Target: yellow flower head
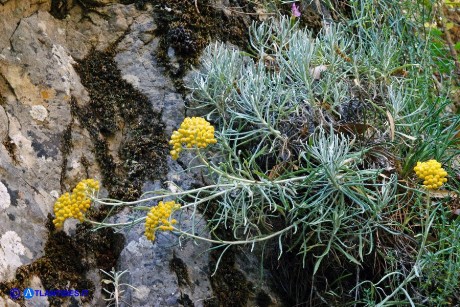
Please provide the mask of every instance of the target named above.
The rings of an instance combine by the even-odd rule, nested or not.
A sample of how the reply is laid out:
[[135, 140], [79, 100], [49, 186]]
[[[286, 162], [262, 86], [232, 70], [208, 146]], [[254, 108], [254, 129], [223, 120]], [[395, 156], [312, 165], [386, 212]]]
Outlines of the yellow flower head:
[[430, 160], [426, 162], [417, 162], [417, 164], [414, 168], [415, 173], [420, 179], [424, 180], [423, 186], [430, 190], [440, 188], [447, 180], [447, 172], [442, 168], [440, 163], [435, 160]]
[[88, 209], [90, 207], [91, 201], [88, 197], [91, 194], [99, 190], [99, 182], [93, 179], [85, 179], [78, 183], [71, 193], [65, 193], [58, 198], [54, 205], [54, 213], [56, 217], [53, 221], [56, 228], [61, 228], [66, 219], [71, 218], [78, 219], [81, 223], [84, 218], [84, 214]]
[[146, 218], [145, 229], [145, 235], [148, 240], [155, 241], [155, 233], [157, 230], [164, 231], [170, 231], [174, 229], [173, 225], [178, 222], [174, 219], [169, 219], [174, 211], [180, 209], [180, 205], [172, 201], [164, 202], [160, 201], [157, 206], [151, 208]]
[[170, 152], [171, 156], [175, 161], [177, 159], [184, 146], [191, 148], [195, 147], [200, 148], [206, 148], [209, 144], [213, 144], [217, 142], [214, 136], [214, 127], [207, 121], [203, 118], [199, 117], [186, 117], [182, 123], [179, 129], [173, 132], [171, 139], [169, 143], [174, 147]]

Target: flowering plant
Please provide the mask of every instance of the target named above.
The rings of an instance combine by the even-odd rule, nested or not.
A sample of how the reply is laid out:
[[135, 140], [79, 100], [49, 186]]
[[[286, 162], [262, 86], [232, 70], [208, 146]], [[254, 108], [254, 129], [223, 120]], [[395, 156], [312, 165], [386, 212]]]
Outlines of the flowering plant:
[[166, 202], [160, 201], [157, 206], [152, 207], [147, 216], [145, 226], [145, 235], [149, 240], [154, 241], [155, 239], [155, 233], [157, 230], [166, 231], [170, 231], [174, 230], [173, 225], [177, 223], [177, 220], [173, 219], [170, 219], [171, 214], [176, 210], [180, 209], [180, 205], [172, 201]]
[[209, 124], [204, 118], [199, 117], [185, 118], [180, 127], [177, 131], [174, 131], [171, 137], [170, 143], [173, 147], [170, 153], [173, 159], [176, 160], [178, 157], [184, 146], [188, 148], [196, 147], [201, 149], [206, 148], [209, 144], [213, 144], [217, 142], [214, 136], [214, 127]]
[[447, 180], [446, 175], [447, 177], [447, 172], [441, 167], [441, 163], [435, 160], [430, 160], [426, 162], [417, 162], [417, 165], [413, 168], [419, 178], [423, 180], [423, 186], [430, 190], [436, 189], [442, 186]]
[[90, 196], [96, 193], [99, 189], [99, 182], [93, 179], [85, 179], [78, 183], [71, 193], [65, 193], [58, 198], [54, 205], [54, 212], [56, 217], [53, 221], [56, 228], [61, 229], [66, 219], [71, 218], [78, 219], [81, 223], [84, 219], [85, 212], [89, 209], [91, 202]]
[[300, 17], [301, 15], [300, 10], [299, 12], [299, 7], [294, 3], [292, 3], [291, 11], [291, 15], [296, 18]]
[[[177, 159], [184, 150], [193, 150], [201, 163], [193, 167], [207, 170], [207, 185], [182, 191], [177, 183], [169, 182], [170, 190], [155, 191], [155, 195], [130, 202], [102, 199], [95, 200], [104, 205], [127, 206], [148, 212], [146, 216], [118, 224], [94, 223], [100, 227], [124, 228], [145, 222], [145, 236], [152, 241], [162, 231], [173, 231], [180, 239], [189, 238], [205, 240], [226, 247], [238, 244], [254, 244], [272, 239], [278, 240], [276, 247], [280, 260], [286, 248], [301, 259], [300, 264], [313, 266], [309, 272], [313, 280], [321, 279], [328, 285], [329, 268], [342, 268], [348, 272], [356, 271], [353, 289], [345, 289], [345, 283], [328, 287], [321, 293], [353, 293], [355, 303], [376, 302], [383, 306], [390, 301], [401, 301], [407, 296], [420, 293], [411, 289], [427, 266], [426, 254], [442, 260], [449, 248], [440, 246], [449, 240], [431, 243], [426, 240], [438, 223], [442, 225], [442, 204], [431, 205], [432, 194], [405, 184], [409, 172], [417, 161], [427, 156], [442, 156], [449, 153], [459, 121], [440, 116], [446, 106], [430, 105], [429, 82], [433, 81], [429, 65], [422, 72], [417, 64], [407, 63], [408, 59], [424, 58], [423, 48], [408, 48], [394, 36], [393, 28], [369, 27], [374, 22], [381, 22], [380, 10], [369, 9], [368, 3], [359, 11], [361, 18], [350, 27], [335, 25], [327, 28], [316, 37], [293, 21], [301, 13], [294, 3], [291, 16], [272, 23], [264, 23], [251, 27], [252, 58], [223, 44], [212, 45], [205, 50], [201, 69], [194, 76], [192, 101], [209, 111], [207, 116], [216, 128], [203, 118], [186, 118], [170, 140], [172, 159]], [[438, 161], [418, 162], [414, 169], [426, 189], [436, 189], [446, 182], [447, 174]], [[211, 207], [213, 211], [209, 221], [212, 237], [202, 237], [194, 231], [198, 209], [207, 210]], [[178, 216], [177, 220], [171, 217], [175, 210], [185, 213], [186, 208], [191, 208], [191, 228]], [[232, 240], [222, 240], [212, 230], [219, 228], [233, 234]], [[365, 279], [360, 272], [364, 268], [372, 271], [382, 279]], [[207, 157], [202, 149], [216, 142], [212, 158]], [[406, 69], [416, 77], [407, 79], [396, 72]], [[313, 73], [319, 67], [327, 67], [325, 73], [315, 77]], [[444, 236], [449, 238], [458, 231], [452, 227]], [[390, 20], [397, 22], [403, 17], [396, 15]], [[351, 119], [349, 113], [362, 115]], [[155, 207], [141, 205], [157, 202]], [[365, 30], [366, 36], [355, 35]], [[163, 202], [166, 197], [175, 201]]]

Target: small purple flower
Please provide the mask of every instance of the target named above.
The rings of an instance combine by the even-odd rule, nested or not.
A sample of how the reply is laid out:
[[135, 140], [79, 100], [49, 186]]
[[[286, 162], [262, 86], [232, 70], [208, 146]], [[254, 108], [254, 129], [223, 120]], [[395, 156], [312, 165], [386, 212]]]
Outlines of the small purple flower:
[[300, 10], [299, 12], [299, 7], [294, 3], [292, 3], [291, 11], [292, 15], [292, 16], [296, 17], [300, 17], [301, 15]]

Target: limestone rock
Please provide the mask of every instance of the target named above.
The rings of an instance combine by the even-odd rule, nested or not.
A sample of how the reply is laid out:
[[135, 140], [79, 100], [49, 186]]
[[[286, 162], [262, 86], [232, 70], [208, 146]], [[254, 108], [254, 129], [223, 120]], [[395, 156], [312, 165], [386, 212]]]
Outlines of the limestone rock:
[[[128, 289], [126, 298], [127, 302], [136, 306], [142, 306], [154, 302], [154, 306], [176, 306], [186, 297], [192, 301], [199, 302], [194, 306], [200, 306], [204, 300], [212, 296], [211, 288], [208, 277], [208, 253], [204, 252], [211, 245], [200, 242], [199, 247], [189, 240], [180, 242], [172, 233], [160, 233], [154, 243], [147, 240], [143, 235], [143, 224], [124, 233], [128, 242], [120, 257], [119, 265], [120, 269], [126, 269], [130, 272], [129, 283], [140, 290], [136, 291]], [[115, 59], [125, 79], [147, 96], [152, 103], [153, 110], [162, 114], [162, 119], [165, 124], [166, 135], [170, 135], [180, 124], [184, 117], [185, 109], [184, 101], [176, 91], [171, 81], [164, 75], [164, 71], [151, 54], [158, 46], [158, 37], [145, 41], [145, 37], [155, 30], [156, 26], [151, 14], [144, 14], [135, 19], [131, 27], [131, 32], [120, 42]], [[170, 160], [168, 178], [180, 183], [182, 188], [190, 188], [194, 179], [180, 174], [182, 170], [178, 164]], [[188, 281], [182, 284], [176, 273], [170, 268], [175, 260], [180, 262], [188, 273]], [[144, 186], [146, 191], [153, 190], [161, 188], [161, 182]], [[121, 222], [126, 217], [122, 214], [114, 219]], [[188, 229], [191, 225], [186, 223], [185, 219], [181, 226]], [[148, 203], [152, 206], [157, 203]], [[131, 60], [135, 57], [136, 61]]]
[[2, 107], [4, 106], [0, 106], [0, 138], [1, 140], [5, 140], [7, 138], [8, 134], [8, 127], [9, 123], [8, 122], [8, 118], [4, 108]]
[[[87, 13], [82, 12], [81, 6], [74, 6], [70, 11], [67, 18], [63, 20], [61, 24], [62, 28], [61, 32], [66, 34], [66, 45], [70, 53], [74, 59], [79, 60], [83, 59], [93, 47], [97, 50], [104, 50], [114, 43], [118, 38], [122, 36], [132, 23], [135, 18], [141, 13], [132, 5], [127, 6], [114, 4], [113, 5], [103, 6]], [[87, 17], [82, 19], [82, 14]]]
[[2, 0], [3, 5], [0, 5], [0, 29], [2, 29], [0, 32], [0, 51], [5, 48], [10, 47], [10, 42], [9, 40], [16, 28], [18, 23], [22, 18], [27, 17], [39, 11], [48, 11], [50, 8], [51, 1], [35, 0], [28, 1], [12, 0]]
[[0, 297], [0, 306], [11, 307], [19, 307], [21, 306], [17, 303], [13, 301], [9, 298], [4, 298]]
[[[22, 264], [27, 264], [42, 255], [42, 242], [46, 242], [47, 234], [45, 223], [55, 200], [50, 191], [58, 191], [63, 183], [61, 176], [63, 157], [61, 150], [63, 136], [67, 127], [72, 124], [70, 106], [70, 95], [76, 96], [79, 101], [88, 101], [87, 96], [72, 65], [73, 59], [62, 45], [57, 44], [59, 40], [51, 40], [50, 37], [56, 25], [47, 12], [40, 11], [28, 17], [22, 18], [9, 39], [12, 48], [2, 49], [0, 65], [0, 85], [1, 93], [7, 103], [3, 107], [2, 117], [7, 119], [6, 134], [4, 129], [0, 153], [0, 168], [3, 174], [1, 179], [11, 199], [11, 205], [3, 209], [5, 214], [0, 217], [0, 234], [10, 229], [15, 229], [23, 245], [33, 252], [24, 256]], [[83, 144], [85, 152], [93, 146], [87, 141]], [[73, 129], [76, 136], [85, 132]]]
[[2, 268], [2, 271], [0, 271], [0, 279], [9, 279], [13, 277], [16, 269], [23, 264], [21, 258], [27, 254], [31, 254], [22, 243], [21, 238], [15, 231], [7, 231], [1, 235], [0, 240], [0, 264]]
[[[73, 67], [74, 61], [65, 44], [65, 33], [60, 33], [60, 22], [55, 20], [46, 12], [49, 8], [49, 1], [33, 2], [24, 7], [25, 1], [11, 1], [0, 7], [0, 23], [5, 25], [0, 33], [0, 94], [2, 103], [0, 113], [1, 124], [0, 133], [0, 263], [0, 282], [12, 280], [18, 267], [32, 263], [44, 255], [43, 247], [48, 238], [47, 222], [57, 196], [62, 193], [61, 187], [67, 189], [86, 176], [82, 166], [68, 163], [64, 170], [71, 168], [67, 173], [63, 173], [63, 162], [75, 155], [79, 158], [83, 153], [92, 166], [87, 170], [94, 176], [99, 172], [92, 153], [92, 144], [87, 136], [87, 132], [72, 120], [70, 99], [73, 95], [81, 104], [88, 103], [88, 96]], [[71, 137], [81, 140], [77, 149], [67, 154], [62, 153], [63, 138], [68, 127], [73, 127]]]
[[30, 288], [35, 290], [35, 289], [39, 290], [43, 289], [43, 291], [37, 295], [34, 294], [33, 298], [29, 299], [31, 303], [33, 300], [33, 303], [40, 306], [47, 307], [49, 306], [49, 302], [47, 297], [45, 296], [41, 296], [41, 294], [45, 294], [45, 289], [39, 277], [35, 276], [32, 276], [31, 280], [28, 286]]
[[0, 182], [0, 209], [4, 210], [8, 208], [11, 204], [11, 198], [6, 187], [3, 183]]

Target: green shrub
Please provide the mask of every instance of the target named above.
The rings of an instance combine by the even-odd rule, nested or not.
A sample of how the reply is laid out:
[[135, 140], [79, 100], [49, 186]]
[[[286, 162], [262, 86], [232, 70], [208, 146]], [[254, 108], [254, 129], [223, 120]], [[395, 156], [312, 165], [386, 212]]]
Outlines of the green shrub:
[[[295, 254], [308, 272], [314, 297], [325, 304], [406, 305], [437, 305], [455, 301], [460, 271], [458, 218], [451, 216], [452, 203], [457, 197], [458, 183], [454, 170], [458, 152], [457, 129], [460, 117], [447, 111], [449, 87], [439, 87], [440, 80], [434, 80], [433, 75], [440, 64], [430, 51], [434, 42], [423, 35], [423, 23], [430, 18], [423, 7], [407, 1], [349, 1], [352, 17], [347, 22], [326, 27], [316, 36], [294, 23], [292, 18], [282, 17], [251, 26], [251, 51], [245, 52], [217, 43], [206, 49], [192, 86], [192, 100], [214, 126], [217, 143], [207, 152], [195, 147], [176, 149], [189, 141], [175, 138], [175, 153], [190, 151], [199, 159], [209, 185], [187, 191], [171, 192], [129, 203], [106, 200], [95, 200], [103, 204], [133, 205], [169, 196], [184, 204], [180, 209], [193, 208], [191, 229], [184, 229], [179, 223], [171, 229], [184, 237], [206, 240], [225, 247], [237, 244], [252, 244], [273, 239], [278, 241], [266, 254], [276, 250], [280, 259], [287, 252]], [[438, 160], [447, 171], [449, 180], [440, 191], [428, 191], [416, 180], [413, 169], [417, 161]], [[212, 238], [196, 236], [194, 225], [198, 204], [207, 217]], [[98, 224], [99, 226], [128, 227], [145, 219], [138, 219], [133, 222], [117, 225]], [[229, 232], [233, 240], [217, 237], [223, 230]], [[148, 207], [134, 207], [147, 212]]]

